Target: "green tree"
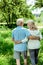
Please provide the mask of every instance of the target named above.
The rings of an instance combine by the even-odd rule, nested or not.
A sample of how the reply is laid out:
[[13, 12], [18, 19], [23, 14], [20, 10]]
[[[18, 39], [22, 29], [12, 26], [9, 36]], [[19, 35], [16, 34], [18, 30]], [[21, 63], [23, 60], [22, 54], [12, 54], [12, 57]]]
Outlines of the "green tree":
[[3, 23], [3, 21], [7, 22], [7, 24], [13, 24], [13, 22], [16, 22], [16, 19], [21, 17], [32, 18], [33, 18], [32, 14], [30, 10], [28, 10], [28, 8], [25, 2], [25, 0], [1, 0], [0, 3], [0, 15], [1, 13], [0, 19]]
[[37, 0], [36, 6], [41, 7], [43, 7], [43, 0]]

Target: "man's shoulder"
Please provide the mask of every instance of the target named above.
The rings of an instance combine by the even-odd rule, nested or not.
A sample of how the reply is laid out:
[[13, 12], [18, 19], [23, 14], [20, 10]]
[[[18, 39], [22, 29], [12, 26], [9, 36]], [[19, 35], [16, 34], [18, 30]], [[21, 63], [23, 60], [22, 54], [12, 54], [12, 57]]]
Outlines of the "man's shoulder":
[[15, 28], [11, 31], [13, 32], [17, 29]]
[[29, 31], [30, 31], [30, 29], [26, 29]]
[[27, 31], [28, 31], [28, 29], [23, 27], [22, 26], [22, 30]]
[[30, 31], [30, 29], [26, 28], [23, 29]]
[[27, 28], [22, 27], [22, 29], [26, 30]]
[[23, 28], [25, 32], [28, 32], [29, 34], [30, 30], [31, 29], [24, 28]]

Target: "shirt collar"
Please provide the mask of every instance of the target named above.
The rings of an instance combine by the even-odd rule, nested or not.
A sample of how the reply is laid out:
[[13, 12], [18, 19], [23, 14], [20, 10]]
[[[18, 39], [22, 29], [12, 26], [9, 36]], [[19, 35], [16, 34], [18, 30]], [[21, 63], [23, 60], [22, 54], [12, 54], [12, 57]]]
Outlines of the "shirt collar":
[[17, 28], [22, 28], [22, 26], [17, 26]]

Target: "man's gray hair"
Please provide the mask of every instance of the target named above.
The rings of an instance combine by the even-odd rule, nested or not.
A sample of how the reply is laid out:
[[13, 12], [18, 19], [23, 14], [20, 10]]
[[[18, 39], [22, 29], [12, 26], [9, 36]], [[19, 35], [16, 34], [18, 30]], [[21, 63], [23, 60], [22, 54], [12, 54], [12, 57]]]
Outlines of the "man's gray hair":
[[18, 18], [16, 24], [19, 25], [21, 25], [19, 24], [25, 20], [23, 18], [19, 18], [19, 20]]

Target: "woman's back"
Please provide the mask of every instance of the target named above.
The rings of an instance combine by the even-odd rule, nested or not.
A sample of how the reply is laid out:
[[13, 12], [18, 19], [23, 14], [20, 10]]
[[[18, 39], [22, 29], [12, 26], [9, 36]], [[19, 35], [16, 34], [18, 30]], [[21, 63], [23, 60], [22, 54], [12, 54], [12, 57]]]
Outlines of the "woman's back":
[[[33, 40], [29, 39], [28, 45], [28, 49], [36, 49], [40, 48], [40, 41], [38, 40]], [[38, 35], [41, 39], [41, 35], [39, 30], [31, 30], [29, 29], [30, 34], [33, 36], [37, 36], [38, 38]]]

